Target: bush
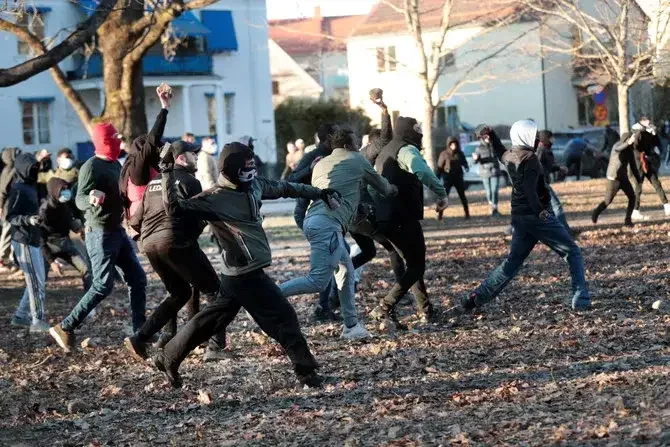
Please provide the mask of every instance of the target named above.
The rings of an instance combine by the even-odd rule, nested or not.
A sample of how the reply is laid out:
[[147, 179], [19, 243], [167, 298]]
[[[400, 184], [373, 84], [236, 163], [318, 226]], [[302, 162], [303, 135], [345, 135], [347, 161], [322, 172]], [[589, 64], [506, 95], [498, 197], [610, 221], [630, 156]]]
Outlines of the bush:
[[359, 138], [370, 131], [370, 120], [360, 108], [352, 109], [344, 103], [332, 100], [317, 100], [306, 98], [289, 98], [278, 106], [275, 110], [275, 118], [277, 145], [277, 154], [278, 164], [283, 165], [286, 153], [286, 143], [302, 138], [307, 145], [314, 144], [314, 136], [319, 126], [324, 123], [329, 123], [338, 125], [347, 124], [355, 131]]

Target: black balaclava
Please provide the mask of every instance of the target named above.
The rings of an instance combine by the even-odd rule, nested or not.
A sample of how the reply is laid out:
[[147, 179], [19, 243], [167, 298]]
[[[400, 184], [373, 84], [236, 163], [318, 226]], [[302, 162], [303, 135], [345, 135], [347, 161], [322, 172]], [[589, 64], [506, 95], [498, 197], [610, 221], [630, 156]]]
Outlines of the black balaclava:
[[241, 182], [239, 178], [239, 171], [244, 168], [246, 163], [249, 159], [253, 159], [253, 152], [248, 146], [238, 142], [231, 142], [233, 143], [226, 144], [221, 151], [218, 162], [218, 170], [225, 178], [237, 186], [239, 190], [247, 190], [250, 186], [250, 182]]
[[399, 116], [396, 120], [394, 130], [394, 139], [400, 139], [414, 146], [418, 149], [421, 149], [423, 134], [420, 126], [418, 122], [415, 118]]

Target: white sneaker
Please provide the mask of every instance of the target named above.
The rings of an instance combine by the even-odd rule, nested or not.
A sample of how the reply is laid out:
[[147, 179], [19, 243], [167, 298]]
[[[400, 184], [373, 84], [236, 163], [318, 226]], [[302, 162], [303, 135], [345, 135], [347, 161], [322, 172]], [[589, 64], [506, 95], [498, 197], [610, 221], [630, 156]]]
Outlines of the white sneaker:
[[363, 325], [363, 324], [359, 322], [354, 326], [350, 328], [344, 326], [341, 338], [352, 340], [364, 339], [372, 336]]
[[670, 203], [666, 203], [668, 204], [664, 204], [664, 208], [665, 214], [666, 216], [670, 216]]
[[631, 217], [633, 221], [634, 220], [641, 221], [649, 220], [649, 216], [648, 216], [641, 214], [639, 210], [634, 210]]

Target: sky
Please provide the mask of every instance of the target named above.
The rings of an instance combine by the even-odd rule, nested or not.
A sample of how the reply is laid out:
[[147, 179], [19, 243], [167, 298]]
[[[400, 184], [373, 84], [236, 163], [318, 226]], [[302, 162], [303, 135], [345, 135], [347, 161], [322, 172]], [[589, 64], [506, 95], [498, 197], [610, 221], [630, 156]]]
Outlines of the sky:
[[344, 15], [367, 14], [376, 0], [267, 0], [267, 7], [268, 19], [279, 19], [305, 17], [309, 17], [313, 16], [314, 9], [317, 5], [321, 7], [322, 16], [335, 16]]

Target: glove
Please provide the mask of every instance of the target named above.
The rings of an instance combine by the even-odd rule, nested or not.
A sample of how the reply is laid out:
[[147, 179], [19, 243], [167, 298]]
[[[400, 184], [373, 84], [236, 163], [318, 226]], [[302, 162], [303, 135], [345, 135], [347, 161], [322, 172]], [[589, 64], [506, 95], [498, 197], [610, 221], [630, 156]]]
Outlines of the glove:
[[327, 188], [322, 190], [321, 191], [321, 198], [328, 206], [332, 210], [338, 209], [341, 203], [341, 199], [342, 197], [340, 193], [332, 189]]
[[41, 221], [41, 218], [37, 215], [33, 215], [28, 218], [28, 221], [29, 225], [33, 226], [37, 226], [40, 225]]

